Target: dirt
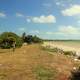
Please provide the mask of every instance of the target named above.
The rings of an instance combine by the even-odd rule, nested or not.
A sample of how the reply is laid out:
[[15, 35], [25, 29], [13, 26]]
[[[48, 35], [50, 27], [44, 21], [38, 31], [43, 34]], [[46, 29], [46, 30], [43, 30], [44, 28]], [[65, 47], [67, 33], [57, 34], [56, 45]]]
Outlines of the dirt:
[[15, 52], [12, 52], [12, 49], [8, 50], [10, 49], [6, 50], [0, 49], [0, 80], [37, 80], [36, 77], [36, 75], [33, 70], [38, 66], [40, 65], [41, 66], [47, 67], [52, 69], [56, 68], [54, 69], [57, 69], [58, 73], [56, 74], [57, 76], [55, 80], [67, 80], [67, 78], [70, 74], [70, 72], [73, 68], [75, 64], [72, 58], [70, 58], [61, 54], [52, 53], [54, 54], [52, 55], [53, 54], [49, 54], [49, 52], [42, 50], [39, 44], [34, 44], [32, 45], [22, 46], [22, 47], [15, 50]]

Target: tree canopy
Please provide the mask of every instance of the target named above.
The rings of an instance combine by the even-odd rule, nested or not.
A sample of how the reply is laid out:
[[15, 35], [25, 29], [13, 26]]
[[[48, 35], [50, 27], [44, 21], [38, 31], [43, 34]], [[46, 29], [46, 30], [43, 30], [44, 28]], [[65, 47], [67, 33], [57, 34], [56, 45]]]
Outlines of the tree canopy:
[[15, 40], [16, 44], [16, 47], [20, 47], [22, 44], [22, 39], [16, 34], [12, 32], [5, 32], [1, 34], [0, 37], [0, 47], [3, 48], [11, 48], [12, 46], [12, 44]]

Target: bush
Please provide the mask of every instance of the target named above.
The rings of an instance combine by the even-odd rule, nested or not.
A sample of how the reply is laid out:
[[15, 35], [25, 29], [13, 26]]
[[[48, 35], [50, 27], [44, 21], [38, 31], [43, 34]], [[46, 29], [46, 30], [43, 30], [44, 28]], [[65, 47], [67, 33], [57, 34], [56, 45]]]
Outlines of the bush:
[[42, 41], [43, 40], [36, 36], [33, 36], [33, 42], [36, 43], [41, 43]]
[[70, 80], [80, 80], [80, 67], [79, 69], [72, 71], [71, 74]]
[[76, 52], [72, 51], [63, 51], [64, 55], [66, 55], [75, 56], [76, 54]]
[[22, 40], [19, 36], [14, 33], [10, 32], [5, 32], [1, 34], [0, 37], [0, 47], [3, 48], [11, 48], [14, 41], [16, 42], [16, 47], [18, 47], [22, 46]]
[[34, 43], [41, 43], [42, 41], [42, 39], [38, 38], [40, 37], [30, 35], [26, 35], [28, 36], [25, 36], [25, 40], [23, 37], [23, 41], [29, 44]]

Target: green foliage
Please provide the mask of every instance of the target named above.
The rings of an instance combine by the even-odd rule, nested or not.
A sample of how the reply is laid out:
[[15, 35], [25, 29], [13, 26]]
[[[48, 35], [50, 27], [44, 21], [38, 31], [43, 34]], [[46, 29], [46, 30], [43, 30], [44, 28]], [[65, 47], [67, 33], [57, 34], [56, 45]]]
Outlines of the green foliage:
[[41, 43], [42, 41], [43, 40], [36, 36], [33, 36], [33, 42], [36, 43]]
[[52, 48], [49, 46], [43, 47], [42, 45], [41, 49], [46, 50], [50, 52], [54, 52], [64, 54], [65, 55], [76, 56], [76, 52], [74, 51], [65, 51], [56, 47]]
[[58, 48], [54, 47], [56, 48], [51, 48], [48, 46], [46, 47], [42, 47], [43, 50], [46, 50], [52, 52], [58, 52]]
[[41, 40], [40, 38], [36, 36], [28, 35], [24, 37], [25, 34], [23, 34], [23, 41], [29, 43], [27, 44], [36, 43], [41, 43], [42, 42], [42, 38]]
[[10, 32], [5, 32], [1, 34], [0, 37], [0, 47], [3, 48], [11, 48], [14, 41], [16, 42], [16, 47], [20, 47], [22, 44], [22, 40], [19, 36], [14, 33]]
[[76, 52], [72, 51], [63, 51], [64, 55], [76, 56]]
[[25, 42], [28, 42], [26, 43], [31, 44], [33, 42], [33, 38], [32, 35], [27, 35], [25, 38]]
[[22, 39], [24, 43], [25, 41], [26, 33], [25, 32], [22, 34]]
[[52, 69], [47, 68], [40, 66], [38, 67], [37, 67], [35, 71], [37, 79], [38, 80], [55, 80], [56, 74], [57, 72], [55, 68], [54, 70]]

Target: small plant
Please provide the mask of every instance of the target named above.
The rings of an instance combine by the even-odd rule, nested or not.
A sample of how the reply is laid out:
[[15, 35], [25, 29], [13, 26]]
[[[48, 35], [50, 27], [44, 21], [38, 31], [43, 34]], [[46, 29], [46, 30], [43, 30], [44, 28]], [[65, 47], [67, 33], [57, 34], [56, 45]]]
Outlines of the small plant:
[[79, 59], [80, 61], [80, 57], [79, 55], [77, 59]]
[[44, 47], [41, 48], [44, 50], [46, 50], [52, 52], [57, 52], [59, 50], [56, 48], [51, 48], [48, 46]]
[[71, 74], [70, 80], [80, 80], [80, 67], [77, 69], [72, 71]]
[[56, 47], [52, 48], [49, 46], [45, 46], [47, 47], [42, 47], [43, 50], [46, 50], [52, 52], [60, 53], [65, 55], [76, 56], [76, 52], [74, 51], [65, 51]]
[[64, 55], [66, 55], [75, 56], [76, 54], [76, 52], [72, 51], [63, 51]]
[[55, 79], [56, 71], [57, 70], [50, 69], [40, 66], [41, 67], [37, 67], [35, 71], [37, 80], [54, 80]]

